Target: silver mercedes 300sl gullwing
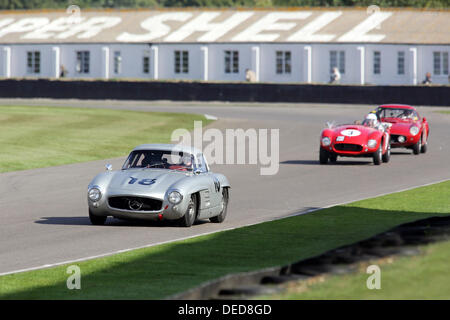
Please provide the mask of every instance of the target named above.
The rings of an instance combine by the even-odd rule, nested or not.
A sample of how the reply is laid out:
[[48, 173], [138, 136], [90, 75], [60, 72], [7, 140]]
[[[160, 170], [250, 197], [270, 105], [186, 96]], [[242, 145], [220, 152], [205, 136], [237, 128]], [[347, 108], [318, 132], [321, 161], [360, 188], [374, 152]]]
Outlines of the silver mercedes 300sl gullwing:
[[208, 219], [212, 222], [220, 223], [225, 219], [228, 205], [230, 184], [224, 175], [211, 172], [202, 152], [194, 148], [185, 146], [165, 144], [144, 144], [133, 149], [124, 164], [121, 170], [113, 171], [111, 165], [106, 165], [106, 171], [96, 176], [88, 186], [88, 193], [89, 217], [92, 224], [97, 225], [104, 224], [108, 216], [127, 219], [128, 218], [159, 220], [177, 220], [182, 226], [189, 227], [198, 219]]

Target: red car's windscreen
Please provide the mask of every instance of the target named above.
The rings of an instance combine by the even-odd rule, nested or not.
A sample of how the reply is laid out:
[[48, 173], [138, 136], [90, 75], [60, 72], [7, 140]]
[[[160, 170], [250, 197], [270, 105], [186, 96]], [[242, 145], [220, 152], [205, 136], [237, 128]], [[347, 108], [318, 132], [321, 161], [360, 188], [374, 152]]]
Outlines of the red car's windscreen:
[[379, 117], [382, 118], [393, 118], [405, 120], [412, 119], [412, 120], [417, 119], [418, 119], [418, 115], [416, 111], [412, 109], [396, 108], [381, 108], [379, 112]]

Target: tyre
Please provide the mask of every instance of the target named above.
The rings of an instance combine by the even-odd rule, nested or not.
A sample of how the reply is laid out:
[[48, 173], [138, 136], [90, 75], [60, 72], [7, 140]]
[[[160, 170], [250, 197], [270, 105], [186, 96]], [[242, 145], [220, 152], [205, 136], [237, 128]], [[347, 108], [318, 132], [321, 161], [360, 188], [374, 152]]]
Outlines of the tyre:
[[331, 163], [336, 163], [337, 159], [337, 155], [335, 154], [330, 154], [329, 157], [329, 159]]
[[388, 163], [390, 159], [391, 153], [391, 146], [390, 141], [389, 141], [387, 149], [385, 153], [382, 157], [382, 161], [385, 163]]
[[180, 225], [184, 227], [191, 227], [195, 221], [197, 216], [197, 199], [196, 195], [192, 194], [188, 206], [184, 215], [180, 220]]
[[420, 138], [418, 142], [417, 143], [413, 145], [413, 154], [415, 155], [419, 155], [421, 150], [422, 139]]
[[105, 216], [98, 216], [93, 214], [89, 208], [89, 217], [91, 224], [96, 225], [104, 225], [106, 221], [107, 217]]
[[382, 161], [382, 148], [381, 143], [378, 149], [373, 155], [373, 161], [374, 165], [380, 165]]
[[427, 148], [428, 140], [421, 146], [421, 153], [425, 153], [427, 152]]
[[326, 164], [328, 163], [329, 155], [327, 151], [322, 148], [320, 148], [320, 153], [319, 158], [320, 164]]
[[210, 218], [210, 221], [214, 223], [220, 223], [224, 221], [227, 213], [228, 202], [229, 198], [228, 188], [223, 188], [222, 195], [222, 209], [221, 213], [217, 216]]

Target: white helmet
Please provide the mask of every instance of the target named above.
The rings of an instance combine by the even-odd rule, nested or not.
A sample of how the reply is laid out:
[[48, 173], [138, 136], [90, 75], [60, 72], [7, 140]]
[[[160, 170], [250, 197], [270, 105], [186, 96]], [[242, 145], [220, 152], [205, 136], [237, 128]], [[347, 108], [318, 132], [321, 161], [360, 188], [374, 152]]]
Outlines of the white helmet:
[[364, 123], [367, 124], [374, 126], [376, 126], [378, 124], [378, 120], [376, 114], [372, 113], [369, 113], [365, 118]]

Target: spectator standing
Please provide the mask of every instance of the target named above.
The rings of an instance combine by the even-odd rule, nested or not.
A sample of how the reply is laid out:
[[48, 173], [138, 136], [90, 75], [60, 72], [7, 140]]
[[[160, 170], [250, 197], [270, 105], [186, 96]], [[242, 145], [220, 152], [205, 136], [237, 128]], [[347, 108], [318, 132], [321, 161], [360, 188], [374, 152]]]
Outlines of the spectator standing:
[[332, 84], [336, 83], [339, 83], [341, 76], [339, 71], [337, 67], [333, 67], [332, 72], [330, 76], [330, 82], [328, 82]]
[[67, 73], [68, 73], [67, 69], [65, 69], [64, 65], [61, 65], [60, 68], [60, 78], [62, 78], [66, 77]]
[[422, 83], [422, 84], [426, 84], [427, 85], [432, 83], [431, 76], [430, 72], [427, 72], [425, 76], [425, 78]]
[[256, 82], [256, 77], [255, 73], [251, 70], [250, 69], [246, 69], [245, 73], [246, 81], [251, 82]]

